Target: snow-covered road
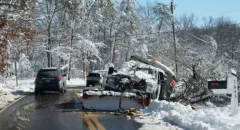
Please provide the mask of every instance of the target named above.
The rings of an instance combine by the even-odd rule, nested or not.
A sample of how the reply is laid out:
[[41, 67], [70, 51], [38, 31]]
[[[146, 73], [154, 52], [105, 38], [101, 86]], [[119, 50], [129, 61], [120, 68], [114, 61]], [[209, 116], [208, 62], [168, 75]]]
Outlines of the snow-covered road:
[[[24, 93], [33, 92], [34, 92], [34, 78], [32, 79], [24, 79], [18, 80], [18, 86], [16, 86], [16, 82], [15, 78], [10, 78], [6, 79], [0, 78], [0, 110], [4, 108], [5, 106], [19, 98], [21, 96], [26, 94]], [[71, 86], [74, 85], [80, 85], [85, 86], [85, 81], [84, 79], [76, 78], [74, 79], [69, 80], [71, 81], [67, 81], [67, 85]]]
[[[208, 102], [206, 106], [197, 106], [198, 110], [196, 111], [192, 110], [191, 106], [185, 106], [179, 103], [168, 102], [166, 101], [153, 101], [148, 108], [141, 110], [141, 116], [135, 118], [136, 121], [144, 125], [139, 130], [181, 130], [185, 129], [190, 130], [240, 130], [240, 113], [234, 116], [230, 116], [231, 110], [230, 106], [222, 107], [215, 107], [212, 103]], [[17, 88], [16, 85], [15, 80], [8, 79], [0, 83], [0, 109], [12, 102], [18, 98], [26, 92], [34, 92], [34, 79], [19, 80], [19, 84]], [[68, 81], [67, 85], [84, 85], [85, 81], [82, 79], [75, 79]]]

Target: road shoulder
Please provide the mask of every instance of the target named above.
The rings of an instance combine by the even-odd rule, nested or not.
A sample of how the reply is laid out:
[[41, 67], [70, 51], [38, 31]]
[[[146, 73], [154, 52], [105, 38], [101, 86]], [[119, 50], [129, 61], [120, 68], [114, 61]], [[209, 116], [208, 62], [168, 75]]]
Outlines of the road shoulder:
[[6, 110], [8, 108], [20, 100], [26, 96], [24, 95], [23, 95], [19, 97], [14, 100], [13, 102], [4, 104], [5, 105], [1, 108], [0, 109], [0, 114]]

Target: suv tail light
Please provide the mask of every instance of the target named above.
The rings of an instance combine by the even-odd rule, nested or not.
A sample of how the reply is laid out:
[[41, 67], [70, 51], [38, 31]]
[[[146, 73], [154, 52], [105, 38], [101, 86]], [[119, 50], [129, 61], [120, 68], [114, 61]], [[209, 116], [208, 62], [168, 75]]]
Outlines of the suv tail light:
[[82, 98], [84, 99], [88, 99], [88, 95], [85, 93], [84, 93]]
[[58, 78], [58, 82], [62, 81], [62, 77], [60, 75]]
[[37, 75], [35, 78], [35, 82], [38, 82], [39, 81]]

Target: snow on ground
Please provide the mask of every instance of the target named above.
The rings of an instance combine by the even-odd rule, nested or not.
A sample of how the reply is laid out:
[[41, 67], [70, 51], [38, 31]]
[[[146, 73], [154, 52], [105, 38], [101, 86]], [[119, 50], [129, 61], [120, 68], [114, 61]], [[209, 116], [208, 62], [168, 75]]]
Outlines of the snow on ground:
[[131, 96], [136, 97], [136, 94], [135, 93], [127, 92], [121, 93], [121, 92], [107, 91], [93, 91], [89, 90], [89, 91], [84, 92], [88, 95], [94, 95], [98, 96], [102, 95], [107, 96], [117, 96], [121, 97], [119, 96], [128, 97], [133, 97]]
[[84, 79], [78, 78], [72, 78], [74, 79], [70, 79], [70, 82], [68, 79], [66, 84], [69, 86], [77, 86], [75, 85], [80, 86], [86, 86], [86, 80]]
[[17, 94], [21, 94], [25, 92], [34, 92], [34, 79], [25, 79], [23, 80], [19, 80], [18, 82], [18, 86], [16, 86], [16, 81], [14, 80], [8, 80], [6, 81], [6, 85], [10, 87], [11, 89], [12, 87], [12, 93]]
[[18, 82], [18, 86], [16, 86], [16, 80], [14, 78], [10, 78], [6, 79], [1, 78], [0, 83], [0, 109], [1, 109], [5, 106], [17, 99], [26, 92], [33, 92], [34, 90], [34, 79], [19, 80]]
[[[190, 130], [240, 130], [240, 114], [234, 116], [230, 116], [231, 110], [230, 106], [222, 107], [216, 107], [208, 103], [209, 107], [197, 107], [200, 109], [196, 110], [198, 111], [192, 110], [191, 106], [185, 106], [179, 103], [176, 103], [164, 101], [153, 101], [148, 108], [141, 110], [141, 111], [143, 115], [136, 119], [136, 121], [144, 124], [142, 128], [139, 129], [142, 130], [153, 130], [157, 129], [170, 130], [179, 130], [183, 129]], [[239, 109], [240, 111], [240, 106]]]
[[0, 84], [0, 110], [2, 108], [10, 102], [14, 101], [15, 97], [16, 99], [17, 97], [12, 95], [10, 91], [12, 90], [8, 88], [3, 86], [4, 85]]

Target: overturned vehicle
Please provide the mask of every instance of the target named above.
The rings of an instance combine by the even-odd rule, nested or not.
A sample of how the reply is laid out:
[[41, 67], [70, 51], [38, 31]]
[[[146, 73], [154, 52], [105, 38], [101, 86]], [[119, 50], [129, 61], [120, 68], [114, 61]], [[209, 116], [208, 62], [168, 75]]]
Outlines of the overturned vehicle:
[[138, 109], [143, 108], [149, 105], [151, 101], [155, 99], [162, 100], [169, 100], [171, 94], [176, 84], [175, 80], [175, 76], [173, 72], [169, 68], [158, 61], [145, 59], [138, 56], [132, 56], [129, 61], [124, 63], [122, 68], [119, 69], [117, 73], [110, 74], [106, 77], [106, 81], [103, 85], [104, 89], [102, 90], [93, 90], [85, 91], [83, 95], [83, 104], [84, 108], [89, 109], [110, 110], [127, 109], [131, 109], [133, 108]]

